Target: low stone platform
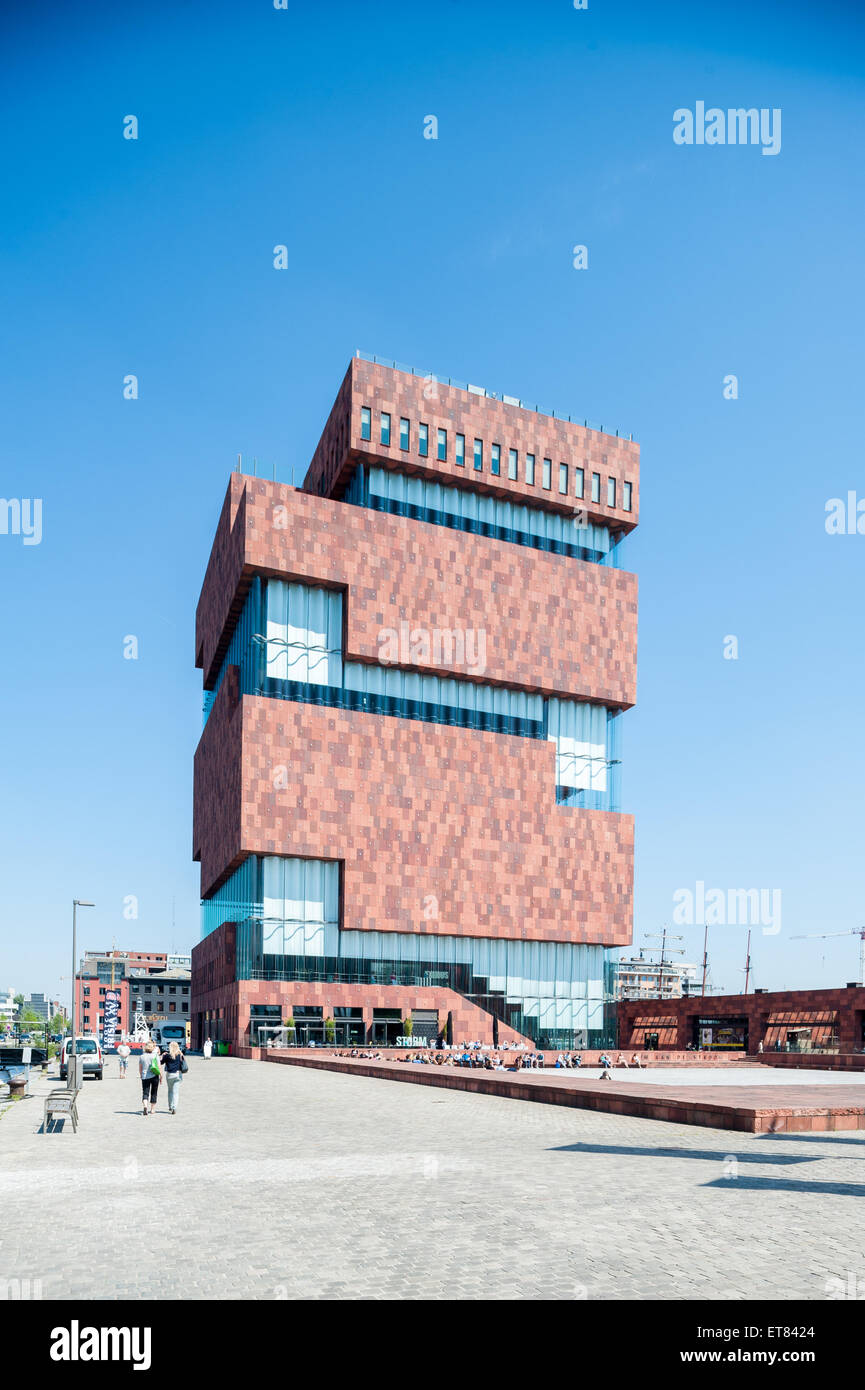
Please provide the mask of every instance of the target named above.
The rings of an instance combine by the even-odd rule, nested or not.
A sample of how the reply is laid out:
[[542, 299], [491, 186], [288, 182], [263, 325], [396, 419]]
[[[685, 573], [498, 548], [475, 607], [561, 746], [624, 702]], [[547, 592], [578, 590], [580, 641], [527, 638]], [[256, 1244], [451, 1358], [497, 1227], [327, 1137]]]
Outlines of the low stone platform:
[[865, 1053], [828, 1054], [816, 1053], [770, 1053], [761, 1054], [759, 1059], [762, 1063], [777, 1068], [782, 1068], [851, 1071], [865, 1071]]
[[700, 1086], [654, 1084], [646, 1079], [629, 1084], [624, 1080], [602, 1081], [569, 1071], [519, 1072], [490, 1072], [457, 1067], [335, 1057], [331, 1055], [269, 1050], [263, 1053], [267, 1061], [321, 1070], [338, 1071], [394, 1081], [484, 1093], [506, 1098], [760, 1134], [865, 1130], [865, 1085], [836, 1085], [803, 1081], [761, 1086], [758, 1079], [748, 1085]]

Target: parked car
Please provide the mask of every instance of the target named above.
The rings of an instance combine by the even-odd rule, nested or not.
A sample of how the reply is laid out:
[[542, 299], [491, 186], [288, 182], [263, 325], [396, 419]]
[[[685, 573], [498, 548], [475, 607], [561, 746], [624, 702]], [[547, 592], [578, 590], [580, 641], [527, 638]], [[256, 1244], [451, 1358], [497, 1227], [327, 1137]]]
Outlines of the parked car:
[[[97, 1079], [102, 1080], [104, 1064], [101, 1046], [97, 1038], [86, 1036], [76, 1038], [76, 1054], [83, 1057], [83, 1073], [85, 1078], [89, 1075], [94, 1075]], [[63, 1042], [60, 1054], [60, 1080], [66, 1080], [68, 1075], [68, 1057], [71, 1050], [72, 1039], [68, 1036]]]

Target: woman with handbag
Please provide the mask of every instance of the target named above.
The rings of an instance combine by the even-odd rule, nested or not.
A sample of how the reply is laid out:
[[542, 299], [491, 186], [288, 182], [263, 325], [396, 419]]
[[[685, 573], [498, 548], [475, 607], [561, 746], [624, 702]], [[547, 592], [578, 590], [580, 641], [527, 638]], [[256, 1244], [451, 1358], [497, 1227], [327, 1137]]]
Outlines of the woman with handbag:
[[162, 1073], [159, 1055], [152, 1040], [148, 1040], [145, 1044], [139, 1062], [139, 1068], [142, 1085], [142, 1113], [146, 1116], [153, 1113], [155, 1108], [159, 1083]]
[[170, 1113], [175, 1115], [178, 1104], [182, 1077], [188, 1070], [188, 1065], [177, 1041], [171, 1041], [166, 1052], [162, 1054], [161, 1061], [168, 1089], [168, 1104]]

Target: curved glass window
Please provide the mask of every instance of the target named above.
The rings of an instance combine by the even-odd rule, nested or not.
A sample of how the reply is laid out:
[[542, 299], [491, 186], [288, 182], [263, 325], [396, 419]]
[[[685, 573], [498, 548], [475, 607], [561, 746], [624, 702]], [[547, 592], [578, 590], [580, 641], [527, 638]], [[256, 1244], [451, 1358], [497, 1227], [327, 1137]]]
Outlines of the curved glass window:
[[323, 685], [342, 685], [342, 595], [341, 591], [271, 579], [266, 582], [265, 610], [266, 630], [266, 674], [269, 678]]

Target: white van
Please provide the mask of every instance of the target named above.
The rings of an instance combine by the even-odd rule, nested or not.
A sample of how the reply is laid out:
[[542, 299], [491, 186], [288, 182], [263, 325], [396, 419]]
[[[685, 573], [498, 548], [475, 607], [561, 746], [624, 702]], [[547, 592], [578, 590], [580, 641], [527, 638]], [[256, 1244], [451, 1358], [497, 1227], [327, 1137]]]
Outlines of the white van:
[[[98, 1080], [103, 1080], [104, 1061], [101, 1046], [97, 1037], [90, 1036], [78, 1036], [76, 1040], [76, 1055], [83, 1058], [83, 1076], [95, 1075]], [[59, 1062], [60, 1066], [60, 1080], [66, 1080], [68, 1073], [68, 1057], [71, 1050], [72, 1038], [68, 1037], [63, 1040], [60, 1052]]]
[[167, 1048], [170, 1041], [176, 1041], [182, 1050], [186, 1051], [186, 1025], [182, 1023], [165, 1023], [156, 1025], [151, 1030], [151, 1036], [157, 1045]]

